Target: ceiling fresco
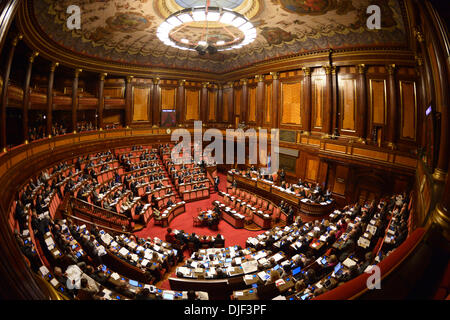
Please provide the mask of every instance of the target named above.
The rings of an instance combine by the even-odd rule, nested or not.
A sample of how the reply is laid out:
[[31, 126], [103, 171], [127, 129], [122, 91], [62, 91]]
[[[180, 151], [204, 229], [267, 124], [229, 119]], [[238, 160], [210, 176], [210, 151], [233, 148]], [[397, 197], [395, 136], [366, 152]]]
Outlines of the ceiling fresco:
[[[189, 5], [201, 5], [205, 1], [183, 0], [28, 0], [32, 5], [38, 26], [43, 33], [59, 45], [74, 52], [103, 60], [153, 67], [174, 68], [219, 73], [224, 73], [261, 62], [298, 54], [327, 49], [384, 48], [405, 48], [407, 39], [402, 8], [398, 0], [257, 0], [213, 1], [212, 5], [222, 3], [245, 15], [255, 26], [258, 34], [254, 42], [240, 49], [221, 52], [211, 55], [200, 56], [194, 51], [185, 51], [165, 46], [156, 36], [156, 29], [168, 15]], [[382, 30], [370, 30], [365, 26], [368, 16], [366, 12], [367, 6], [377, 4], [381, 9]], [[66, 12], [68, 5], [78, 5], [81, 9], [81, 30], [68, 30], [66, 24], [68, 16]]]

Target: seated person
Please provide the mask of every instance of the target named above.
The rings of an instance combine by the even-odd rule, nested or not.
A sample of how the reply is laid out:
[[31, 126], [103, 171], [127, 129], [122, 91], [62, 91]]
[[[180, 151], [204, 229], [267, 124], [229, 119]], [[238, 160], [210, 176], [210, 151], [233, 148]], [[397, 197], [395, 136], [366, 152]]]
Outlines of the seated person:
[[81, 278], [80, 283], [80, 289], [78, 289], [78, 292], [76, 298], [79, 300], [90, 300], [99, 299], [95, 297], [95, 294], [98, 293], [98, 289], [93, 287], [89, 285], [88, 280], [85, 278]]

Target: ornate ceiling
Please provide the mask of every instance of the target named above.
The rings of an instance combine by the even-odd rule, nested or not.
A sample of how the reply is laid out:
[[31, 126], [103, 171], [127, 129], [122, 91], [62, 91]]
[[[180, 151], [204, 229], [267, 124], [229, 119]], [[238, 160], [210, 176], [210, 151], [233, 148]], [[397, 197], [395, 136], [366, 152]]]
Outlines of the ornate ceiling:
[[[150, 67], [183, 69], [217, 73], [223, 73], [273, 59], [326, 49], [389, 48], [404, 48], [408, 45], [401, 0], [239, 0], [211, 1], [211, 6], [217, 5], [232, 8], [249, 18], [256, 27], [258, 35], [254, 42], [240, 49], [199, 56], [196, 51], [185, 51], [165, 46], [156, 36], [156, 30], [160, 23], [170, 14], [191, 5], [204, 5], [205, 1], [198, 0], [28, 0], [41, 33], [59, 45], [77, 54], [85, 55], [107, 61]], [[373, 4], [380, 5], [382, 14], [382, 30], [369, 30], [366, 26], [367, 15], [366, 8]], [[76, 4], [81, 8], [82, 25], [80, 30], [68, 30], [66, 24], [69, 14], [66, 13], [67, 6]]]

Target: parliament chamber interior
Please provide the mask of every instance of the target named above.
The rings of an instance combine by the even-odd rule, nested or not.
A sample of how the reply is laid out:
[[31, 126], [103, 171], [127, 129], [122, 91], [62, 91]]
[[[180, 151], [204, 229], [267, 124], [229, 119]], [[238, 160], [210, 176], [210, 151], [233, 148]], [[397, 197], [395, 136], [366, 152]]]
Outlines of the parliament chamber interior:
[[450, 51], [448, 2], [421, 0], [224, 0], [102, 0], [4, 0], [0, 2], [0, 276], [2, 300], [345, 300], [448, 300], [450, 279], [449, 254], [450, 187], [449, 162]]

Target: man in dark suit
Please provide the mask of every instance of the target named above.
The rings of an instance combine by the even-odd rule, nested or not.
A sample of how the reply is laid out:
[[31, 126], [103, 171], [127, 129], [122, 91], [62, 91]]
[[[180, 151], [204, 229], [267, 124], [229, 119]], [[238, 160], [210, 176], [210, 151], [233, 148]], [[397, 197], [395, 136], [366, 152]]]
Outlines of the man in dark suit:
[[356, 245], [356, 232], [351, 231], [349, 234], [347, 241], [344, 244], [341, 248], [340, 252], [339, 261], [343, 261], [354, 252]]
[[219, 176], [215, 176], [217, 177], [214, 177], [214, 189], [217, 193], [218, 192], [218, 188], [220, 181], [220, 180]]

